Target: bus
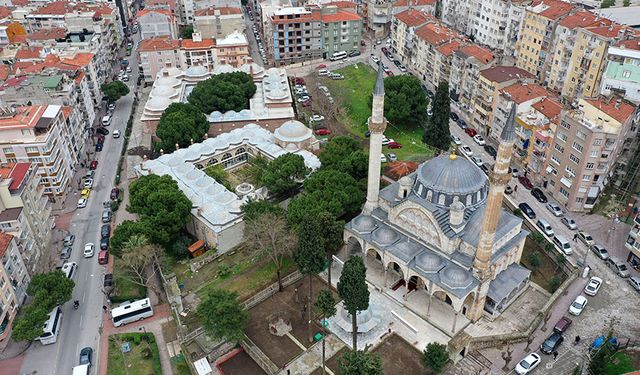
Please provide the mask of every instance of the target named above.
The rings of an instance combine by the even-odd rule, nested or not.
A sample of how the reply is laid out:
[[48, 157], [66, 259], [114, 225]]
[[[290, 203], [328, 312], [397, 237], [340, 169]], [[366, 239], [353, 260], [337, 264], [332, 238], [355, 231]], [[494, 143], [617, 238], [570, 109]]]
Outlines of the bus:
[[348, 56], [347, 52], [343, 51], [341, 51], [333, 54], [330, 58], [331, 61], [335, 61], [344, 59]]
[[117, 327], [124, 325], [128, 323], [144, 319], [145, 318], [153, 316], [153, 310], [149, 297], [144, 299], [124, 304], [111, 310], [111, 314], [113, 325]]
[[43, 345], [52, 344], [56, 342], [59, 332], [61, 324], [62, 315], [62, 311], [58, 305], [48, 314], [49, 317], [43, 326], [43, 334], [37, 338]]

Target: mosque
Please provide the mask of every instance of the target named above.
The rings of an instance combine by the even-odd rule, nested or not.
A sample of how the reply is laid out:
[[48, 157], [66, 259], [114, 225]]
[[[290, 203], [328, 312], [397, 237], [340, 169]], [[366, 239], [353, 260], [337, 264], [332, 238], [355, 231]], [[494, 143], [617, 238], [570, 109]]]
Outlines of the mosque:
[[519, 265], [527, 232], [522, 227], [522, 220], [502, 208], [504, 190], [511, 176], [508, 170], [515, 137], [514, 107], [502, 132], [495, 165], [488, 177], [472, 162], [456, 154], [438, 156], [420, 165], [415, 172], [380, 190], [380, 169], [383, 133], [386, 128], [384, 113], [384, 87], [382, 69], [379, 69], [373, 94], [372, 114], [368, 121], [370, 144], [367, 199], [362, 213], [345, 225], [344, 240], [347, 245], [347, 256], [364, 255], [368, 279], [379, 290], [392, 294], [401, 294], [400, 300], [428, 321], [434, 309], [439, 309], [449, 321], [453, 318], [452, 332], [456, 332], [456, 321], [475, 322], [484, 316], [492, 320], [497, 316], [525, 290], [530, 278], [530, 271]]

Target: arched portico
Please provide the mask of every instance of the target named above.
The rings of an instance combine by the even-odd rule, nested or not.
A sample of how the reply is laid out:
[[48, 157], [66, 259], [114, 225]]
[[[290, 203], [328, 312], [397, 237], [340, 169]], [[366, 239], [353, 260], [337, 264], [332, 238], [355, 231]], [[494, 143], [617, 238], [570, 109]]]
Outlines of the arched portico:
[[396, 290], [406, 284], [405, 273], [401, 265], [394, 261], [389, 261], [385, 269], [385, 287], [389, 287]]
[[345, 239], [345, 247], [344, 245], [346, 259], [347, 259], [354, 255], [360, 255], [364, 254], [363, 247], [361, 242], [357, 237], [353, 236], [349, 236], [349, 237]]

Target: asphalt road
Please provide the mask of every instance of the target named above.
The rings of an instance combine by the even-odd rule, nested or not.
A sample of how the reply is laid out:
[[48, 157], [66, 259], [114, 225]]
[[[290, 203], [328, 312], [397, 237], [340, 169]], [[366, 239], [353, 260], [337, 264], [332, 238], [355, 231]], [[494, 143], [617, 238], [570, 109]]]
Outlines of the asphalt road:
[[[109, 200], [110, 192], [113, 187], [119, 158], [124, 142], [124, 137], [113, 139], [112, 134], [117, 128], [123, 135], [131, 112], [138, 74], [137, 69], [137, 57], [135, 53], [127, 57], [133, 70], [128, 83], [130, 93], [118, 101], [109, 130], [110, 134], [106, 136], [103, 150], [93, 155], [98, 164], [94, 178], [94, 185], [86, 208], [72, 210], [80, 196], [75, 186], [68, 194], [66, 206], [73, 211], [69, 231], [76, 236], [70, 261], [76, 262], [78, 266], [74, 278], [75, 284], [72, 300], [62, 306], [63, 316], [60, 332], [56, 344], [42, 345], [38, 342], [34, 342], [27, 352], [25, 360], [20, 373], [33, 374], [71, 374], [72, 368], [78, 364], [80, 350], [85, 347], [92, 347], [94, 351], [91, 374], [99, 367], [96, 362], [99, 358], [99, 339], [101, 328], [102, 307], [105, 303], [105, 296], [102, 292], [102, 282], [106, 267], [98, 264], [97, 256], [99, 249], [101, 221], [103, 202]], [[96, 244], [96, 252], [92, 258], [83, 258], [84, 245], [89, 242]], [[73, 308], [73, 300], [80, 300], [78, 311]], [[85, 174], [86, 169], [80, 169], [74, 180]], [[134, 38], [136, 48], [139, 41], [139, 33]], [[60, 249], [54, 248], [50, 250], [57, 254]]]

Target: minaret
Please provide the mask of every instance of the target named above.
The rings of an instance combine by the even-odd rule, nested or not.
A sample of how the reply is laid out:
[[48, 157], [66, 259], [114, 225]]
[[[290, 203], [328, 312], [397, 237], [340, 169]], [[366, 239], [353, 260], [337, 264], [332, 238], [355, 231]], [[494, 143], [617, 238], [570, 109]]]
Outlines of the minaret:
[[516, 105], [513, 103], [506, 123], [501, 133], [499, 146], [497, 151], [496, 162], [493, 169], [489, 174], [489, 190], [486, 202], [479, 241], [473, 265], [474, 276], [478, 278], [481, 284], [469, 316], [471, 320], [475, 321], [481, 317], [491, 278], [490, 263], [497, 227], [499, 220], [505, 188], [511, 177], [509, 170], [513, 147], [515, 139], [515, 119]]
[[378, 205], [382, 148], [383, 133], [386, 128], [386, 120], [384, 117], [384, 82], [383, 69], [379, 61], [376, 81], [373, 93], [372, 114], [368, 121], [368, 128], [370, 132], [369, 164], [368, 169], [368, 178], [367, 197], [363, 212], [367, 214], [371, 213]]

